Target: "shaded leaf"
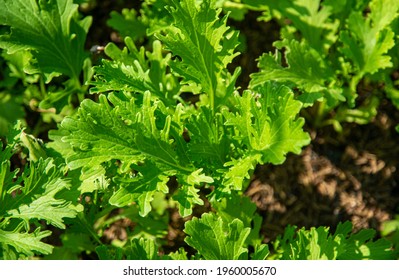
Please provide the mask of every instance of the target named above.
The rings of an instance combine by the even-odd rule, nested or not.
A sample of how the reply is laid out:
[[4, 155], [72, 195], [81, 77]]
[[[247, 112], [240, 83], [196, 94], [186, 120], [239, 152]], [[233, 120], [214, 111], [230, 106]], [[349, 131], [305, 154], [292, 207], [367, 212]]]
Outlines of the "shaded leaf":
[[185, 239], [186, 243], [198, 250], [199, 253], [207, 260], [230, 260], [247, 259], [247, 250], [244, 246], [245, 240], [250, 232], [250, 228], [245, 228], [243, 224], [240, 220], [236, 219], [229, 223], [224, 222], [221, 217], [218, 217], [214, 214], [206, 213], [202, 215], [200, 219], [194, 218], [190, 221], [186, 222], [184, 232], [188, 235]]

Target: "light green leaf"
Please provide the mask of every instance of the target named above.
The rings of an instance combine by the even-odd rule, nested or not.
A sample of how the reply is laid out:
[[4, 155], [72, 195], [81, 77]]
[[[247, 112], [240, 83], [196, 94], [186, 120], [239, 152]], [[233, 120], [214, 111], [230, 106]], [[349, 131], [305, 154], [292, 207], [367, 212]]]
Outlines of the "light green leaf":
[[71, 218], [75, 217], [79, 209], [72, 206], [71, 202], [68, 202], [63, 199], [58, 199], [54, 196], [62, 190], [70, 187], [69, 183], [63, 178], [61, 173], [56, 168], [53, 163], [51, 157], [46, 160], [40, 159], [36, 163], [32, 163], [30, 167], [25, 170], [22, 176], [24, 182], [24, 186], [16, 186], [22, 193], [13, 199], [9, 190], [0, 211], [5, 219], [3, 222], [13, 219], [18, 219], [22, 220], [27, 230], [29, 229], [29, 222], [33, 219], [43, 220], [59, 228], [65, 228], [63, 218]]
[[326, 259], [332, 260], [337, 259], [349, 259], [353, 260], [358, 259], [388, 259], [392, 258], [391, 244], [387, 240], [381, 239], [372, 242], [372, 239], [375, 235], [375, 231], [370, 229], [364, 229], [352, 235], [352, 225], [349, 221], [338, 225], [334, 234], [330, 233], [328, 227], [320, 227], [316, 228], [312, 227], [309, 231], [303, 228], [295, 232], [296, 227], [287, 226], [283, 237], [278, 237], [275, 243], [275, 248], [280, 254], [279, 259], [285, 259], [302, 260], [311, 259], [315, 260]]
[[286, 153], [291, 152], [298, 154], [301, 152], [301, 148], [309, 143], [310, 139], [309, 135], [301, 129], [305, 121], [297, 116], [302, 106], [301, 102], [294, 100], [294, 96], [290, 89], [284, 86], [275, 87], [271, 83], [267, 83], [257, 88], [260, 97], [258, 100], [255, 95], [248, 91], [244, 92], [243, 96], [236, 96], [237, 112], [225, 112], [226, 125], [230, 126], [234, 126], [237, 130], [236, 138], [247, 146], [249, 156], [257, 154], [263, 155], [258, 163], [266, 163], [281, 164], [285, 159]]
[[373, 27], [377, 30], [381, 30], [385, 28], [391, 24], [395, 18], [399, 16], [398, 11], [399, 13], [399, 3], [394, 0], [372, 0], [369, 5], [371, 12], [369, 16], [373, 23]]
[[174, 200], [179, 202], [179, 212], [182, 217], [184, 217], [188, 216], [192, 214], [192, 209], [195, 204], [199, 205], [203, 205], [205, 203], [204, 202], [200, 197], [198, 193], [199, 191], [200, 190], [191, 185], [183, 185], [173, 197]]
[[145, 216], [152, 210], [151, 203], [155, 194], [159, 192], [167, 193], [168, 191], [167, 183], [169, 180], [169, 176], [165, 175], [162, 170], [147, 162], [147, 164], [139, 167], [134, 167], [141, 174], [130, 178], [114, 178], [114, 181], [121, 187], [110, 197], [109, 203], [118, 207], [123, 207], [133, 203], [134, 202], [138, 202], [140, 209], [140, 215]]
[[100, 260], [157, 260], [161, 259], [158, 255], [158, 247], [153, 239], [139, 238], [135, 238], [131, 240], [130, 244], [122, 248], [103, 245], [97, 247], [96, 250], [98, 256]]
[[385, 237], [393, 233], [394, 232], [399, 231], [399, 215], [397, 215], [396, 214], [395, 219], [389, 220], [384, 222], [382, 225], [381, 235]]
[[253, 154], [255, 155], [246, 156], [237, 160], [233, 160], [225, 163], [225, 167], [229, 168], [225, 174], [223, 180], [223, 184], [224, 188], [222, 190], [220, 187], [216, 190], [217, 192], [221, 191], [224, 193], [230, 193], [231, 190], [235, 190], [239, 191], [243, 189], [245, 179], [249, 180], [250, 176], [249, 172], [254, 170], [257, 164], [257, 163], [261, 162], [261, 154]]
[[210, 107], [212, 111], [219, 106], [226, 95], [226, 67], [233, 59], [237, 55], [234, 51], [238, 43], [238, 33], [230, 30], [226, 25], [227, 17], [219, 18], [221, 10], [216, 10], [214, 6], [214, 1], [206, 0], [200, 2], [193, 0], [183, 1], [173, 0], [173, 6], [168, 8], [174, 19], [174, 25], [167, 30], [166, 35], [157, 34], [157, 36], [176, 57], [171, 63], [171, 68], [184, 78], [183, 84], [189, 84], [193, 82], [202, 87], [202, 92], [206, 93], [208, 97]]
[[[80, 176], [78, 174], [79, 180], [81, 184], [78, 189], [82, 194], [85, 193], [90, 193], [97, 190], [104, 190], [108, 187], [110, 183], [105, 174], [106, 172], [105, 168], [101, 166], [96, 166], [98, 167], [83, 168], [81, 173]], [[73, 171], [69, 171], [69, 174], [73, 174], [74, 170]], [[79, 172], [79, 170], [76, 171]]]
[[[345, 249], [347, 249], [340, 256], [339, 254], [339, 259], [353, 260], [354, 259], [364, 259], [385, 260], [392, 259], [393, 252], [391, 248], [391, 243], [387, 240], [383, 238], [379, 239], [375, 241], [373, 239], [377, 232], [373, 229], [364, 229], [348, 237], [348, 244]], [[336, 230], [339, 232], [339, 229]]]
[[10, 73], [5, 72], [9, 75], [7, 76], [5, 81], [0, 82], [0, 85], [9, 86], [11, 84], [6, 84], [7, 78], [20, 79], [25, 87], [29, 84], [38, 82], [39, 78], [39, 75], [33, 73], [37, 71], [34, 68], [34, 63], [32, 59], [33, 57], [31, 52], [27, 50], [22, 50], [12, 53], [2, 52], [1, 56], [5, 59], [8, 65]]
[[243, 222], [244, 226], [251, 228], [251, 232], [247, 238], [245, 245], [246, 244], [257, 246], [261, 243], [262, 239], [260, 235], [260, 231], [262, 223], [262, 219], [256, 212], [257, 209], [256, 204], [251, 201], [249, 197], [240, 195], [236, 192], [232, 192], [229, 196], [225, 197], [220, 200], [215, 199], [211, 200], [211, 204], [218, 214], [222, 218], [224, 222], [229, 223], [233, 221], [234, 219], [238, 219]]
[[[61, 131], [56, 138], [57, 141], [67, 142], [75, 150], [74, 154], [67, 149], [66, 160], [70, 169], [84, 168], [83, 172], [90, 172], [90, 169], [96, 169], [111, 160], [120, 160], [123, 167], [121, 175], [115, 176], [114, 180], [118, 186], [115, 192], [110, 199], [110, 203], [119, 207], [126, 206], [134, 202], [138, 203], [140, 207], [140, 215], [146, 215], [151, 209], [151, 201], [157, 192], [168, 193], [168, 188], [166, 184], [171, 176], [176, 175], [182, 184], [186, 184], [187, 178], [195, 170], [189, 162], [184, 150], [184, 145], [177, 145], [181, 140], [174, 141], [172, 134], [177, 138], [183, 138], [176, 130], [181, 124], [172, 122], [172, 116], [165, 116], [163, 104], [159, 101], [152, 101], [151, 95], [147, 92], [142, 100], [128, 99], [127, 95], [110, 93], [107, 100], [105, 96], [100, 96], [100, 104], [86, 99], [82, 104], [76, 116], [67, 118], [61, 123]], [[62, 148], [62, 145], [55, 144], [56, 148]], [[200, 180], [211, 181], [209, 177]], [[198, 198], [190, 201], [199, 201]]]
[[265, 260], [269, 254], [270, 253], [269, 248], [267, 244], [260, 244], [262, 245], [255, 246], [255, 252], [251, 255], [251, 259], [254, 260]]
[[305, 121], [297, 116], [302, 106], [301, 102], [294, 100], [293, 95], [289, 88], [282, 86], [277, 86], [270, 83], [266, 83], [256, 88], [257, 92], [244, 91], [242, 96], [237, 95], [234, 100], [236, 111], [223, 111], [226, 126], [234, 128], [232, 135], [233, 140], [232, 142], [240, 154], [237, 158], [233, 158], [229, 161], [225, 162], [224, 167], [230, 168], [223, 175], [223, 182], [215, 191], [218, 196], [224, 193], [230, 193], [231, 190], [241, 190], [245, 187], [244, 180], [249, 178], [252, 170], [254, 170], [257, 164], [263, 164], [267, 163], [280, 164], [284, 161], [287, 153], [291, 152], [297, 154], [301, 153], [301, 148], [310, 142], [309, 136], [301, 129]]
[[194, 218], [190, 221], [186, 222], [184, 232], [188, 235], [185, 239], [186, 243], [194, 248], [207, 260], [232, 260], [247, 259], [248, 250], [244, 246], [245, 241], [250, 232], [250, 228], [245, 228], [243, 224], [240, 220], [236, 219], [229, 223], [224, 222], [222, 218], [210, 213], [204, 213], [200, 219]]
[[176, 78], [170, 73], [169, 64], [171, 57], [170, 53], [164, 56], [161, 43], [157, 40], [153, 42], [153, 51], [146, 53], [144, 47], [141, 47], [139, 51], [130, 37], [125, 38], [126, 47], [121, 51], [114, 43], [108, 44], [105, 49], [105, 53], [114, 60], [103, 60], [101, 66], [94, 67], [96, 73], [95, 78], [96, 81], [92, 83], [95, 87], [90, 90], [93, 93], [124, 90], [142, 94], [146, 91], [150, 91], [155, 96], [159, 98], [166, 104], [175, 104], [180, 90], [180, 87]]
[[53, 246], [46, 244], [40, 240], [51, 235], [51, 231], [40, 231], [40, 229], [35, 230], [35, 232], [31, 233], [24, 233], [16, 232], [4, 231], [0, 229], [0, 247], [4, 248], [4, 244], [11, 246], [18, 252], [23, 254], [27, 256], [33, 256], [38, 253], [41, 254], [49, 254], [52, 252]]
[[[38, 221], [47, 223], [62, 229], [66, 228], [64, 218], [72, 218], [76, 217], [77, 213], [82, 211], [81, 206], [72, 204], [73, 202], [57, 196], [71, 187], [71, 183], [62, 174], [60, 166], [55, 165], [52, 158], [43, 159], [42, 156], [35, 161], [31, 161], [29, 165], [25, 166], [21, 176], [17, 176], [18, 170], [10, 171], [10, 159], [12, 155], [13, 149], [23, 133], [18, 123], [11, 132], [8, 138], [9, 141], [5, 148], [0, 154], [0, 248], [3, 248], [2, 257], [8, 257], [19, 258], [24, 256], [32, 256], [36, 253], [43, 254], [48, 254], [52, 251], [52, 246], [42, 243], [41, 239], [50, 235], [51, 231], [41, 231]], [[35, 222], [35, 231], [31, 233], [31, 225]], [[33, 139], [27, 141], [33, 141]]]
[[199, 185], [202, 183], [212, 183], [214, 182], [213, 178], [210, 177], [200, 173], [204, 170], [201, 168], [191, 173], [187, 178], [187, 183], [193, 185]]
[[7, 159], [2, 158], [2, 160], [0, 166], [0, 214], [3, 215], [5, 214], [7, 207], [6, 209], [6, 204], [9, 202], [5, 199], [9, 197], [9, 192], [10, 190], [15, 188], [21, 180], [20, 179], [15, 182], [14, 179], [15, 179], [17, 175], [19, 170], [17, 169], [12, 171], [10, 170], [11, 164], [8, 158], [12, 156], [10, 152], [12, 148], [12, 147], [8, 146], [5, 150], [0, 153], [0, 156], [4, 155], [8, 157]]
[[87, 17], [82, 20], [77, 20], [77, 11], [78, 5], [74, 4], [72, 0], [53, 0], [49, 1], [23, 0], [1, 0], [2, 13], [0, 13], [0, 24], [11, 27], [11, 33], [0, 36], [0, 48], [6, 49], [8, 53], [13, 53], [20, 50], [31, 50], [36, 58], [41, 71], [49, 76], [47, 83], [56, 72], [66, 75], [78, 81], [84, 60], [87, 56], [84, 51], [84, 45], [87, 32], [91, 22], [91, 18]]
[[149, 239], [139, 238], [141, 239], [134, 239], [132, 240], [130, 248], [127, 250], [126, 254], [128, 255], [128, 259], [137, 260], [156, 260], [160, 259], [158, 255], [158, 248], [154, 241], [155, 240]]
[[41, 186], [47, 189], [48, 191], [28, 205], [24, 204], [17, 208], [19, 209], [14, 209], [7, 212], [13, 219], [16, 218], [21, 219], [27, 221], [31, 219], [45, 220], [49, 224], [62, 229], [65, 229], [63, 218], [74, 218], [77, 213], [77, 209], [71, 206], [71, 203], [61, 199], [55, 199], [54, 195], [62, 189], [65, 188], [65, 182], [60, 179], [59, 179], [48, 182], [48, 186]]
[[365, 19], [360, 11], [351, 13], [347, 21], [348, 31], [343, 31], [340, 35], [340, 39], [343, 44], [341, 50], [348, 58], [352, 60], [357, 68], [357, 79], [360, 79], [364, 74], [368, 73], [373, 74], [379, 70], [392, 66], [391, 58], [387, 54], [388, 50], [394, 46], [394, 33], [389, 26], [398, 15], [399, 3], [394, 0], [384, 1], [386, 0], [373, 0], [370, 4], [371, 13]]
[[27, 134], [24, 132], [22, 132], [20, 138], [25, 147], [27, 147], [29, 151], [29, 156], [30, 160], [35, 161], [39, 160], [41, 158], [46, 159], [47, 157], [46, 153], [42, 145], [43, 145], [42, 141], [29, 134]]
[[226, 129], [224, 125], [224, 121], [222, 116], [219, 112], [214, 116], [209, 108], [205, 106], [201, 106], [196, 114], [192, 114], [190, 119], [186, 126], [190, 140], [187, 146], [191, 161], [195, 162], [199, 166], [204, 166], [206, 173], [214, 173], [217, 169], [222, 168], [228, 157], [229, 151], [229, 147]]
[[168, 257], [169, 256], [172, 260], [188, 260], [187, 253], [184, 249], [184, 248], [180, 247], [178, 251], [169, 253]]
[[295, 40], [285, 40], [278, 45], [286, 48], [285, 57], [289, 67], [282, 67], [278, 52], [275, 56], [268, 54], [264, 54], [260, 57], [258, 65], [261, 71], [251, 75], [250, 87], [255, 89], [258, 86], [268, 81], [287, 82], [291, 82], [308, 94], [303, 100], [305, 106], [313, 105], [314, 101], [321, 99], [328, 90], [328, 85], [330, 81], [334, 76], [331, 70], [322, 56], [305, 41], [299, 42]]
[[[184, 172], [191, 171], [190, 169], [180, 162], [177, 153], [170, 144], [167, 135], [163, 136], [169, 130], [170, 122], [167, 118], [162, 119], [162, 114], [155, 115], [155, 112], [159, 113], [157, 103], [151, 102], [151, 94], [146, 94], [144, 98], [143, 105], [139, 107], [133, 98], [128, 101], [123, 100], [121, 95], [110, 94], [108, 99], [112, 102], [113, 108], [105, 96], [100, 96], [100, 103], [96, 103], [90, 100], [83, 100], [77, 116], [65, 118], [61, 125], [61, 129], [69, 131], [69, 135], [63, 137], [62, 141], [68, 142], [78, 152], [67, 158], [68, 166], [73, 169], [84, 166], [88, 167], [95, 166], [113, 159], [121, 160], [130, 163], [136, 163], [142, 161], [147, 158], [166, 166], [172, 170], [179, 170]], [[159, 129], [157, 126], [158, 121], [164, 122], [163, 128]]]
[[344, 252], [345, 242], [342, 235], [333, 236], [329, 234], [329, 228], [325, 227], [311, 228], [310, 230], [306, 230], [303, 228], [296, 232], [295, 231], [296, 227], [290, 226], [286, 228], [283, 238], [278, 237], [276, 243], [280, 245], [282, 254], [281, 259], [288, 260], [286, 259], [297, 260], [306, 260], [337, 259], [338, 255]]

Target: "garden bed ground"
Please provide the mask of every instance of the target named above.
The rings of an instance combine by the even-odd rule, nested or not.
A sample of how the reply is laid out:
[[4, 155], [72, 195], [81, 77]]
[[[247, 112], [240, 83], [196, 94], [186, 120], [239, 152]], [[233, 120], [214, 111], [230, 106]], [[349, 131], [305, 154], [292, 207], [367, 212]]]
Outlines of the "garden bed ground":
[[397, 144], [399, 140], [397, 133], [393, 131], [392, 121], [385, 112], [381, 112], [371, 124], [363, 126], [346, 126], [345, 131], [346, 135], [341, 137], [328, 128], [312, 134], [314, 138], [310, 146], [306, 147], [300, 156], [290, 155], [282, 166], [265, 166], [259, 167], [256, 173], [256, 177], [247, 191], [248, 195], [256, 202], [264, 219], [263, 231], [267, 239], [273, 239], [276, 235], [281, 233], [287, 224], [307, 227], [327, 225], [333, 228], [341, 221], [349, 220], [354, 224], [354, 229], [367, 228], [379, 229], [382, 222], [393, 218], [399, 207], [399, 175], [397, 171], [399, 164], [399, 148]]

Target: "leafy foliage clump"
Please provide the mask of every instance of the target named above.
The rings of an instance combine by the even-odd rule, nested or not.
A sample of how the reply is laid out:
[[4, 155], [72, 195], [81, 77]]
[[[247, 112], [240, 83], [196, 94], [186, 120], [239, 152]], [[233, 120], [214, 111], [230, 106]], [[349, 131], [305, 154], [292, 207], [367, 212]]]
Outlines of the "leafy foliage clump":
[[[49, 225], [62, 229], [66, 228], [64, 218], [75, 218], [77, 213], [82, 210], [80, 206], [75, 206], [73, 202], [57, 196], [71, 188], [70, 182], [57, 168], [52, 158], [45, 158], [45, 156], [38, 158], [35, 157], [35, 152], [40, 151], [35, 140], [18, 129], [11, 131], [9, 141], [2, 151], [0, 161], [1, 161], [0, 174], [1, 181], [0, 196], [0, 254], [3, 259], [10, 259], [31, 257], [37, 254], [48, 254], [52, 252], [52, 246], [43, 242], [42, 239], [51, 235], [51, 230], [43, 230], [39, 222], [44, 221]], [[18, 142], [28, 143], [29, 153], [31, 161], [20, 175], [18, 169], [11, 170], [11, 164], [10, 159]]]
[[[8, 78], [0, 86], [0, 95], [6, 97], [0, 107], [18, 108], [14, 117], [0, 112], [0, 134], [10, 134], [4, 142], [0, 159], [0, 258], [19, 259], [43, 256], [48, 259], [76, 259], [84, 255], [104, 259], [207, 259], [388, 259], [393, 257], [390, 242], [384, 239], [374, 240], [374, 230], [363, 230], [353, 235], [350, 222], [340, 224], [333, 235], [327, 227], [297, 230], [292, 226], [269, 247], [261, 233], [262, 219], [256, 212], [256, 206], [244, 194], [256, 167], [265, 164], [283, 164], [288, 153], [300, 154], [302, 148], [310, 143], [310, 136], [304, 131], [305, 119], [300, 115], [304, 108], [319, 105], [322, 121], [331, 110], [345, 110], [355, 105], [357, 84], [363, 79], [380, 75], [395, 63], [387, 54], [394, 46], [394, 25], [398, 7], [389, 11], [377, 0], [370, 2], [370, 15], [366, 18], [361, 13], [367, 5], [357, 6], [348, 14], [331, 1], [318, 2], [296, 1], [290, 9], [288, 1], [273, 2], [245, 1], [229, 6], [230, 1], [197, 0], [145, 0], [139, 13], [133, 10], [112, 13], [108, 24], [123, 36], [123, 50], [112, 42], [105, 46], [103, 59], [94, 67], [84, 47], [91, 20], [80, 16], [77, 5], [70, 0], [28, 1], [29, 6], [21, 1], [0, 0], [5, 11], [0, 15], [2, 62], [10, 67], [2, 74]], [[259, 60], [260, 72], [252, 74], [249, 88], [241, 88], [235, 83], [242, 70], [231, 63], [238, 56], [239, 32], [227, 25], [229, 15], [239, 19], [251, 8], [280, 19], [289, 18], [294, 24], [284, 28], [275, 54], [264, 54]], [[40, 124], [57, 123], [48, 134], [50, 140], [45, 143], [25, 132], [20, 123], [12, 128], [11, 123], [23, 116], [22, 104], [28, 103], [40, 116]], [[185, 247], [169, 253], [164, 248], [171, 208], [184, 218]], [[114, 224], [124, 224], [124, 236], [110, 237]], [[55, 247], [46, 241], [58, 227], [60, 246]], [[14, 156], [27, 162], [20, 170], [11, 162]], [[17, 98], [13, 95], [21, 86], [23, 94]], [[200, 206], [206, 207], [206, 213], [197, 213]], [[308, 10], [308, 14], [300, 15], [298, 8]], [[373, 47], [368, 45], [372, 38], [377, 38]], [[15, 16], [22, 11], [25, 20]]]
[[[398, 92], [392, 82], [391, 75], [399, 66], [397, 58], [398, 48], [395, 40], [397, 36], [399, 7], [398, 1], [385, 1], [381, 0], [365, 1], [299, 1], [264, 1], [261, 6], [256, 0], [254, 6], [258, 9], [269, 12], [268, 20], [275, 18], [281, 21], [286, 19], [292, 21], [292, 25], [283, 25], [281, 32], [281, 40], [275, 42], [276, 53], [265, 53], [259, 59], [258, 65], [261, 71], [252, 75], [252, 87], [265, 80], [273, 80], [281, 83], [288, 84], [300, 90], [299, 100], [303, 102], [305, 106], [315, 106], [309, 120], [317, 127], [332, 124], [336, 130], [342, 131], [342, 122], [354, 122], [360, 124], [367, 124], [376, 116], [378, 106], [382, 99], [388, 97], [397, 108]], [[358, 90], [362, 84], [368, 85], [375, 83], [384, 83], [384, 94], [379, 92], [365, 93]], [[241, 1], [245, 3], [253, 1]]]

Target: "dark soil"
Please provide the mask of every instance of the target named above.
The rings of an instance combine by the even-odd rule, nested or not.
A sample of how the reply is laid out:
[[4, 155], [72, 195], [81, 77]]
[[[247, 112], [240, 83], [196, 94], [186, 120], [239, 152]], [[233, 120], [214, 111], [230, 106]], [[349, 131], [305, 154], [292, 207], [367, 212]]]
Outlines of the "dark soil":
[[256, 176], [246, 193], [257, 205], [261, 214], [264, 218], [263, 231], [266, 241], [274, 239], [289, 224], [308, 228], [312, 226], [330, 226], [333, 230], [338, 223], [348, 220], [352, 222], [355, 230], [363, 228], [372, 228], [379, 229], [383, 222], [392, 218], [399, 210], [399, 174], [397, 170], [399, 166], [399, 136], [394, 130], [393, 123], [399, 122], [397, 112], [395, 112], [395, 122], [383, 110], [371, 124], [362, 126], [347, 125], [345, 129], [347, 135], [342, 139], [330, 128], [320, 129], [318, 133], [312, 132], [313, 140], [311, 144], [303, 150], [301, 156], [289, 155], [285, 163], [279, 166], [268, 165], [259, 167], [256, 171]]

